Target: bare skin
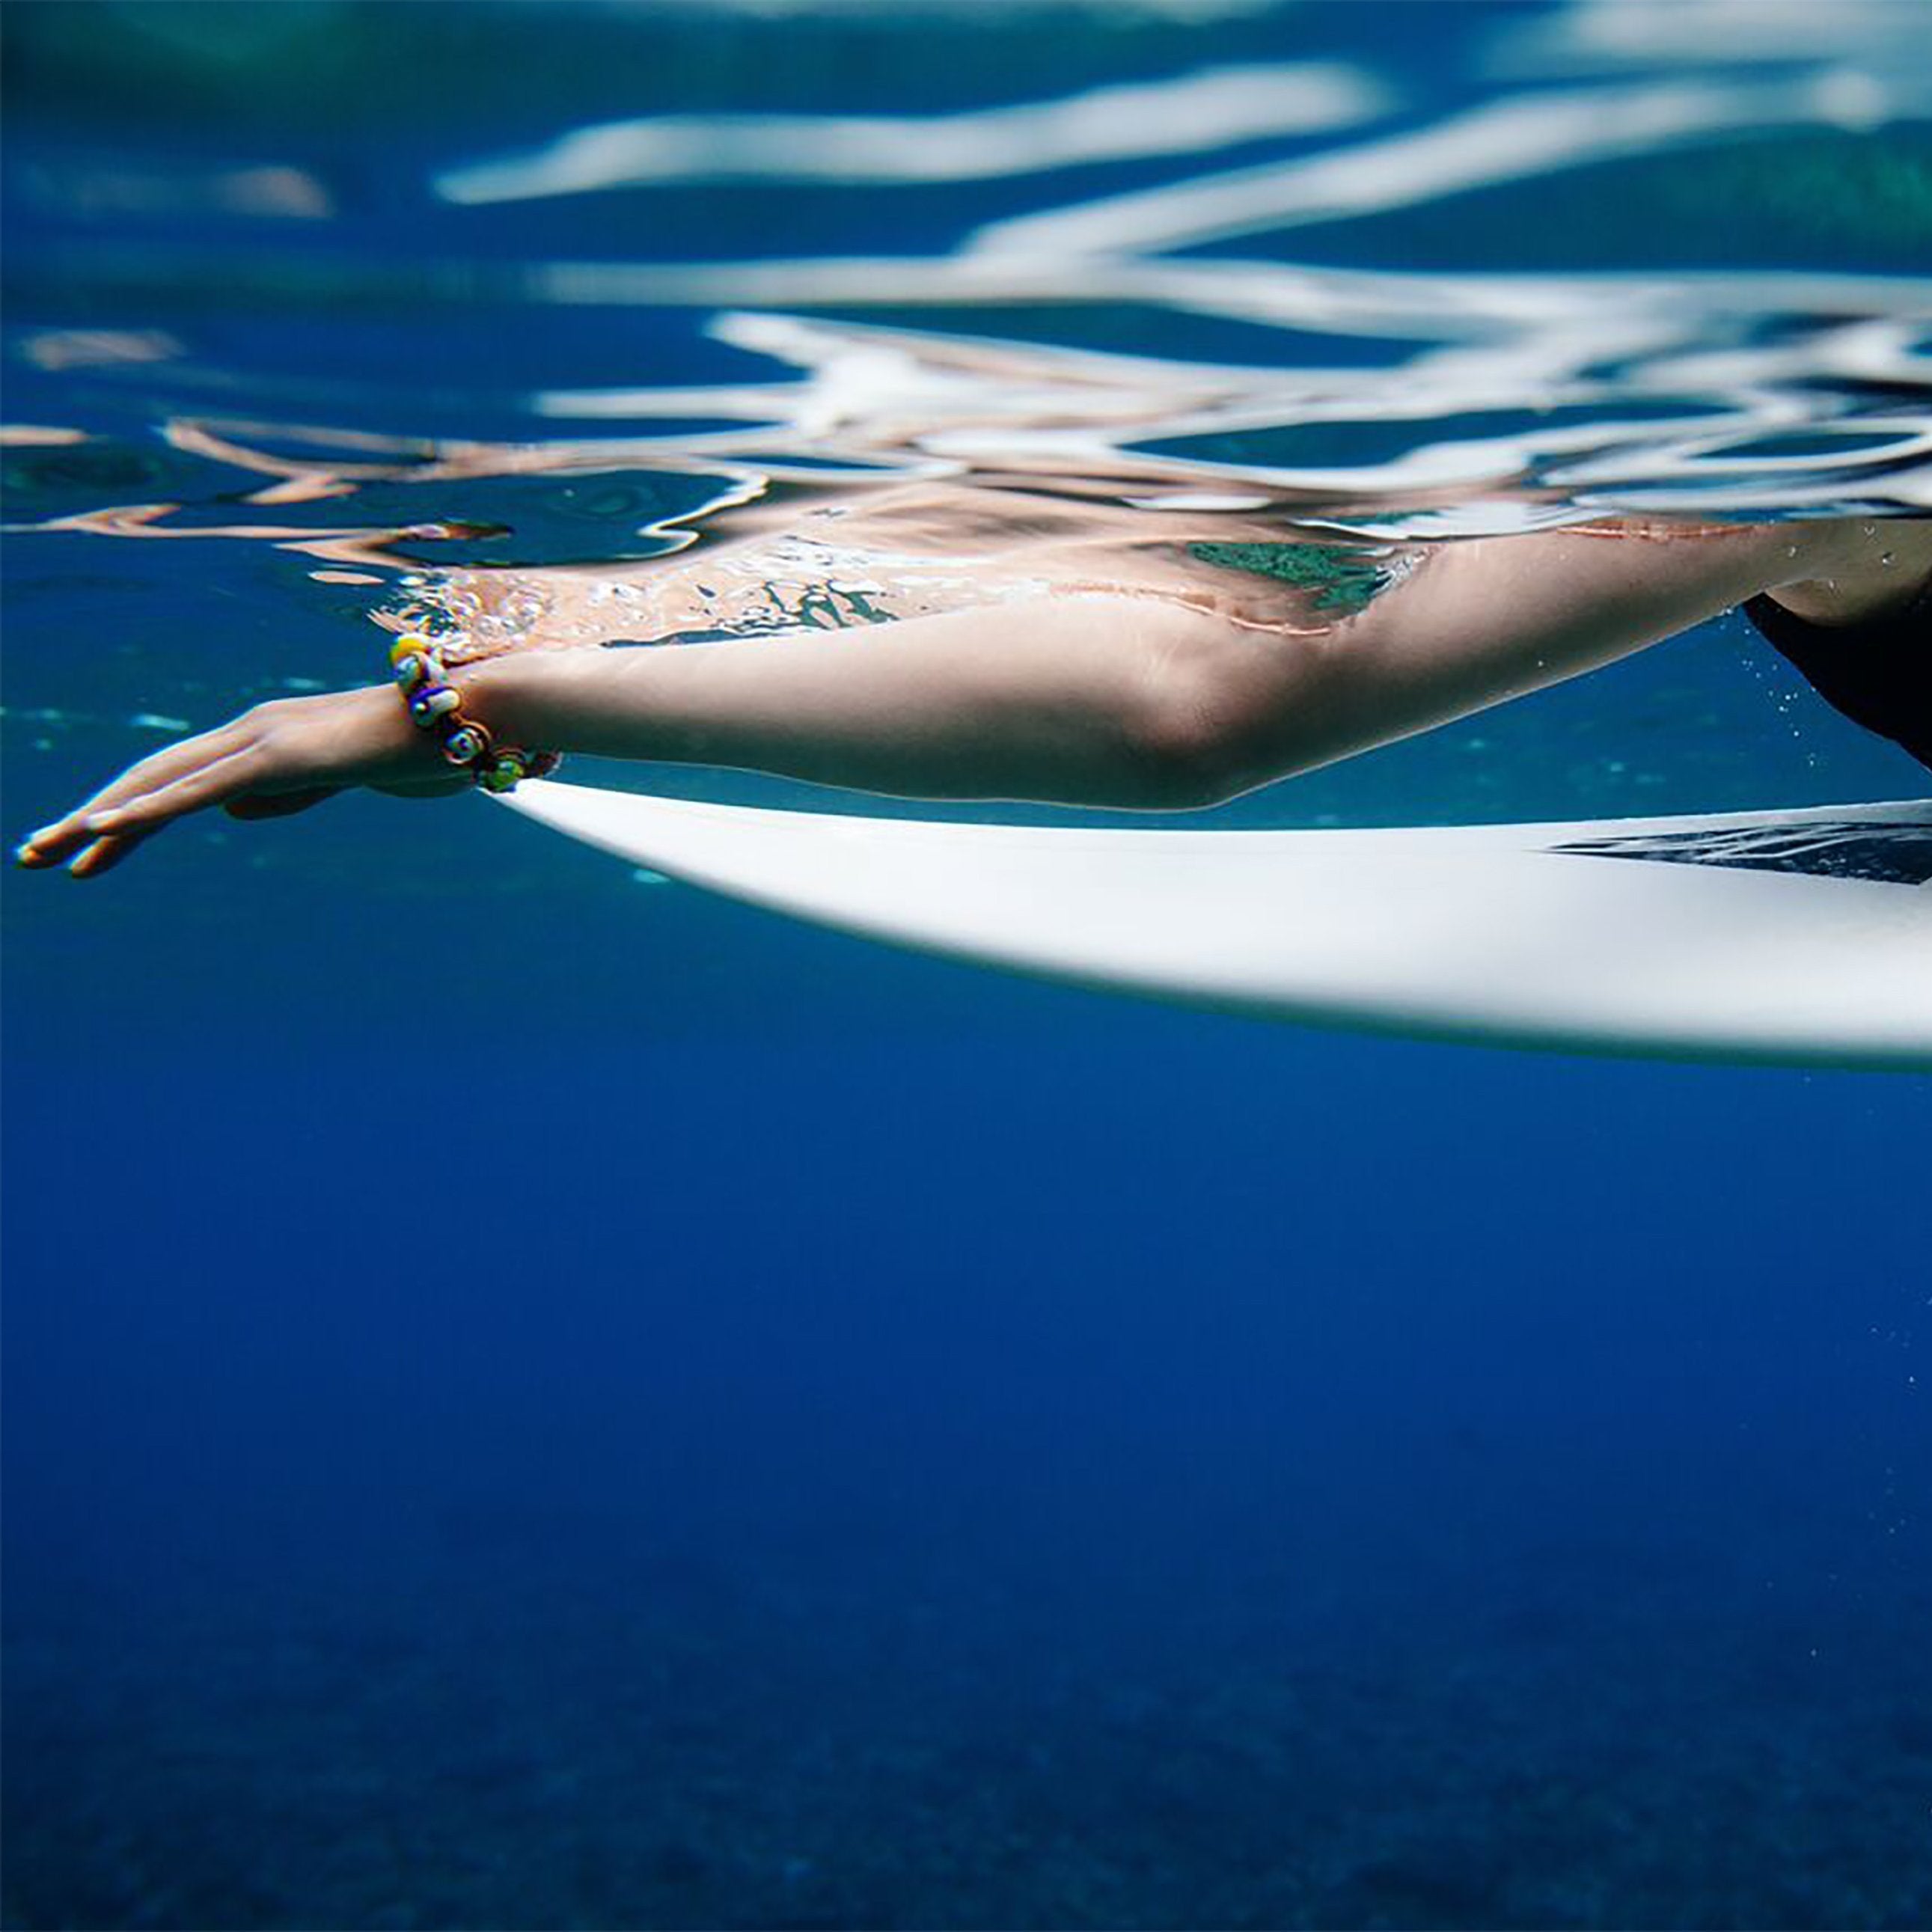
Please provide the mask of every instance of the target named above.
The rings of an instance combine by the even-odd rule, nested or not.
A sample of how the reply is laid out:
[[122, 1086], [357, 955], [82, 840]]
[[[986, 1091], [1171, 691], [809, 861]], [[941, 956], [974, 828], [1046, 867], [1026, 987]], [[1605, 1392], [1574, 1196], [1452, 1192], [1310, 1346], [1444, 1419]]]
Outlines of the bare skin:
[[[453, 672], [468, 710], [506, 742], [626, 758], [746, 769], [904, 797], [1016, 800], [1160, 810], [1210, 804], [1594, 669], [1678, 632], [1762, 592], [1814, 623], [1849, 625], [1902, 606], [1932, 571], [1932, 520], [1564, 532], [1436, 545], [1395, 585], [1352, 616], [1268, 624], [1148, 587], [1062, 581], [1028, 601], [908, 616], [890, 625], [626, 652], [590, 648], [509, 654]], [[462, 789], [386, 686], [272, 702], [143, 760], [20, 848], [22, 865], [98, 877], [183, 816], [218, 806], [241, 819], [286, 816], [358, 784], [418, 796]]]

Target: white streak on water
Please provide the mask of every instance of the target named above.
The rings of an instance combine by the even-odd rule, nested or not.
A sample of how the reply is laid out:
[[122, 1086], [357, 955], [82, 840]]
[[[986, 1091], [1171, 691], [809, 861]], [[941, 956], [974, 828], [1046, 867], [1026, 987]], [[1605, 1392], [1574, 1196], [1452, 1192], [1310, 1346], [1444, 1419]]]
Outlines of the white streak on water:
[[[250, 498], [285, 510], [352, 498], [364, 483], [548, 478], [627, 466], [682, 478], [645, 533], [674, 550], [784, 484], [849, 505], [880, 486], [1059, 493], [1158, 517], [1314, 513], [1402, 534], [1531, 526], [1619, 508], [1918, 508], [1932, 491], [1922, 401], [1932, 386], [1932, 283], [1905, 277], [1778, 271], [1781, 238], [1740, 269], [1555, 274], [1351, 269], [1162, 252], [1281, 230], [1258, 255], [1287, 253], [1298, 227], [1405, 212], [1445, 224], [1449, 196], [1557, 181], [1565, 199], [1536, 198], [1534, 224], [1574, 227], [1580, 248], [1622, 190], [1615, 161], [1665, 158], [1690, 232], [1670, 236], [1673, 256], [1724, 245], [1723, 215], [1696, 202], [1704, 152], [1751, 140], [1750, 178], [1812, 208], [1876, 177], [1888, 145], [1778, 141], [1779, 134], [1867, 129], [1932, 110], [1932, 0], [1580, 0], [1570, 6], [1502, 10], [1424, 50], [1364, 26], [1346, 63], [1224, 64], [1233, 36], [1202, 36], [1170, 78], [945, 115], [678, 115], [575, 128], [534, 153], [469, 161], [436, 183], [445, 200], [480, 204], [702, 180], [724, 227], [769, 209], [768, 184], [927, 184], [1034, 176], [1024, 188], [948, 195], [923, 256], [634, 262], [635, 206], [614, 198], [571, 214], [586, 260], [467, 250], [472, 232], [529, 232], [517, 212], [432, 216], [408, 259], [343, 247], [321, 258], [272, 238], [187, 239], [142, 225], [201, 166], [46, 160], [69, 228], [38, 251], [38, 272], [104, 320], [27, 335], [15, 352], [115, 394], [142, 383], [182, 410], [166, 433], [178, 450], [276, 478]], [[410, 312], [426, 326], [494, 311], [520, 332], [515, 400], [548, 428], [561, 417], [618, 425], [611, 439], [484, 445], [302, 430], [313, 452], [288, 457], [289, 430], [204, 420], [209, 397], [316, 411], [352, 397], [364, 420], [409, 423], [418, 398], [375, 380], [220, 368], [218, 335], [142, 334], [149, 314], [200, 316], [214, 288], [240, 314]], [[128, 536], [358, 538], [310, 525], [170, 524], [173, 505], [118, 505], [75, 518], [76, 496], [133, 491], [108, 450], [13, 466], [44, 484], [53, 527]], [[744, 381], [654, 385], [646, 355], [582, 362], [568, 344], [621, 340], [632, 310], [680, 309], [766, 367]], [[1870, 225], [1886, 259], [1913, 266], [1910, 147]], [[1161, 186], [1093, 198], [1091, 178], [1047, 172], [1133, 159]], [[832, 237], [869, 243], [868, 194], [819, 191]], [[1235, 143], [1337, 130], [1264, 166], [1228, 167]], [[455, 356], [450, 395], [494, 394], [496, 364]], [[693, 8], [823, 11], [847, 0], [689, 0]], [[1487, 211], [1468, 257], [1508, 260], [1515, 243]], [[932, 0], [937, 11], [1003, 16], [1002, 0]], [[324, 561], [373, 566], [380, 556], [308, 542]], [[616, 310], [550, 330], [550, 305]], [[1172, 347], [1174, 357], [1066, 346], [1086, 340]], [[1191, 17], [1247, 0], [1157, 0]], [[1427, 122], [1372, 124], [1399, 103], [1430, 110]], [[501, 136], [472, 122], [468, 152]], [[1004, 85], [1044, 86], [1022, 64]]]
[[[1254, 504], [1256, 495], [1411, 504], [1438, 520], [1444, 493], [1493, 503], [1513, 489], [1588, 491], [1588, 514], [1618, 502], [1661, 508], [1660, 490], [1708, 510], [1728, 484], [1736, 508], [1808, 509], [1830, 502], [1830, 482], [1895, 508], [1922, 502], [1929, 474], [1922, 418], [1857, 417], [1832, 388], [1835, 375], [1922, 387], [1922, 339], [1932, 286], [1861, 278], [1712, 276], [1704, 278], [1478, 278], [1462, 291], [1472, 313], [1487, 318], [1487, 337], [1416, 350], [1394, 380], [1388, 369], [1186, 364], [770, 312], [728, 312], [713, 318], [713, 334], [796, 371], [794, 380], [705, 391], [708, 412], [748, 425], [680, 440], [684, 452], [785, 475], [787, 456], [810, 456], [819, 478], [1006, 473], [1115, 478], [1118, 502], [1146, 508]], [[557, 392], [535, 399], [540, 414], [676, 416], [680, 392]], [[1817, 453], [1767, 458], [1765, 439], [1795, 433], [1824, 435]], [[1148, 265], [1095, 260], [1090, 280], [1104, 287]], [[1441, 302], [1466, 278], [1424, 277], [1412, 285]], [[1292, 430], [1315, 431], [1318, 460], [1294, 460]], [[1469, 418], [1490, 412], [1506, 418], [1494, 434], [1468, 434]], [[1264, 286], [1280, 292], [1283, 272], [1262, 269]]]
[[1358, 68], [1332, 63], [1208, 69], [1168, 81], [1104, 88], [1058, 100], [938, 116], [671, 116], [603, 124], [575, 130], [532, 154], [470, 164], [442, 172], [433, 184], [442, 199], [462, 205], [500, 202], [698, 180], [912, 183], [994, 178], [1102, 162], [1203, 152], [1262, 138], [1323, 132], [1358, 124], [1391, 110], [1391, 91]]
[[1667, 276], [1624, 271], [1586, 274], [1421, 273], [1227, 260], [1176, 260], [1106, 256], [1061, 260], [991, 254], [931, 260], [851, 257], [678, 265], [557, 261], [529, 265], [520, 290], [527, 301], [571, 305], [760, 308], [922, 304], [963, 309], [1005, 302], [1133, 303], [1269, 326], [1423, 340], [1506, 339], [1522, 327], [1580, 322], [1604, 313], [1727, 318], [1795, 312], [1822, 316], [1932, 319], [1932, 279], [1772, 270], [1684, 271]]
[[968, 244], [982, 253], [1136, 252], [1190, 246], [1257, 232], [1367, 214], [1434, 202], [1461, 192], [1611, 159], [1654, 154], [1742, 131], [1806, 126], [1867, 130], [1887, 121], [1932, 110], [1932, 88], [1922, 74], [1878, 74], [1837, 68], [1792, 79], [1731, 82], [1701, 80], [1504, 98], [1412, 133], [1288, 163], [1232, 172], [988, 224]]
[[1762, 65], [1799, 61], [1837, 61], [1853, 50], [1862, 66], [1891, 68], [1932, 62], [1932, 32], [1922, 0], [1576, 0], [1553, 15], [1527, 17], [1499, 36], [1486, 64], [1490, 74], [1501, 78], [1539, 77], [1708, 64]]

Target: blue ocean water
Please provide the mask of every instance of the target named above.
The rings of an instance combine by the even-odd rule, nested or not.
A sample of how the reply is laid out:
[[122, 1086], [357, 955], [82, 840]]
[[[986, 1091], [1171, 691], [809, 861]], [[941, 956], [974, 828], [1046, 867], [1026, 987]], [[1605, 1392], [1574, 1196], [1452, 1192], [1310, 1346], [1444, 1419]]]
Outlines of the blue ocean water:
[[[1924, 1252], [1928, 1083], [1906, 1077], [1644, 1064], [1330, 1035], [1128, 1004], [883, 952], [662, 886], [482, 806], [358, 798], [270, 827], [196, 820], [98, 884], [10, 876], [6, 888], [4, 1922], [22, 1926], [1912, 1925], [1932, 1920], [1932, 1281]], [[17, 836], [142, 752], [266, 696], [370, 678], [406, 608], [511, 643], [652, 598], [650, 560], [728, 524], [734, 493], [853, 507], [910, 482], [984, 502], [989, 476], [1052, 462], [1149, 493], [1256, 495], [1340, 529], [1424, 537], [1615, 512], [1924, 514], [1932, 85], [1912, 6], [1324, 4], [218, 4], [149, 0], [5, 12], [6, 820]], [[1732, 617], [1582, 682], [1241, 802], [1222, 821], [1279, 824], [1595, 814], [1912, 795], [1923, 772], [1822, 710]], [[655, 770], [627, 780], [723, 797], [824, 802], [802, 786]], [[756, 551], [739, 628], [799, 559]]]

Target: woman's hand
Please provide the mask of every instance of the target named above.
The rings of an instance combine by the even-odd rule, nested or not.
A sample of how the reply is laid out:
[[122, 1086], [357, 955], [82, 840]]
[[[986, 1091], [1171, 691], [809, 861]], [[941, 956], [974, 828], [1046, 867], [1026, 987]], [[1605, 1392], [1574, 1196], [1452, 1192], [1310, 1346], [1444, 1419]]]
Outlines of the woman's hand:
[[358, 784], [406, 795], [430, 796], [466, 789], [465, 780], [452, 776], [432, 741], [412, 727], [392, 685], [274, 701], [261, 705], [218, 730], [182, 741], [140, 762], [61, 820], [32, 834], [17, 852], [21, 865], [40, 869], [64, 863], [75, 878], [94, 877], [121, 862], [147, 838], [187, 814], [218, 806], [238, 819], [268, 818], [298, 812]]

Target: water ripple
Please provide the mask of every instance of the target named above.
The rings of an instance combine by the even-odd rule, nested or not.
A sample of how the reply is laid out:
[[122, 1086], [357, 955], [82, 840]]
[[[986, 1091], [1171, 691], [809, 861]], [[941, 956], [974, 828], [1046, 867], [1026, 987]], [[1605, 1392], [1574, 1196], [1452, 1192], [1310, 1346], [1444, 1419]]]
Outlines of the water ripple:
[[[1120, 555], [1318, 527], [1395, 541], [1640, 514], [1752, 517], [1932, 512], [1932, 53], [1883, 0], [1817, 10], [1774, 0], [1581, 0], [1548, 10], [1244, 8], [1243, 61], [1228, 61], [1223, 7], [1157, 6], [1120, 39], [1050, 8], [982, 9], [970, 56], [945, 9], [794, 10], [782, 31], [807, 65], [844, 50], [817, 106], [770, 67], [778, 31], [757, 9], [647, 10], [551, 9], [586, 49], [734, 50], [730, 74], [691, 68], [706, 110], [591, 116], [555, 88], [512, 118], [444, 98], [432, 132], [373, 128], [351, 95], [377, 68], [448, 44], [440, 10], [384, 9], [340, 41], [328, 82], [349, 131], [262, 148], [260, 116], [217, 117], [194, 150], [51, 58], [33, 17], [10, 26], [30, 81], [9, 146], [11, 528], [269, 544], [382, 584], [404, 572], [597, 569], [633, 591], [632, 568], [678, 553], [741, 556], [752, 517], [775, 583], [793, 580], [806, 550], [777, 550], [787, 516], [844, 514], [839, 567], [851, 580], [938, 585], [988, 518], [1078, 504]], [[278, 29], [211, 52], [172, 15], [158, 60], [206, 88], [208, 62], [276, 98], [292, 87]], [[481, 63], [525, 45], [526, 18], [516, 8], [472, 15]], [[154, 22], [135, 9], [101, 13], [104, 74]], [[958, 84], [931, 70], [935, 44], [958, 57]], [[583, 100], [608, 98], [583, 64]]]

